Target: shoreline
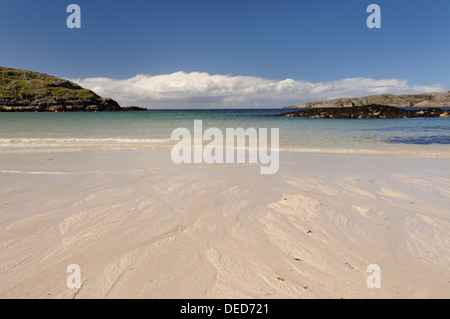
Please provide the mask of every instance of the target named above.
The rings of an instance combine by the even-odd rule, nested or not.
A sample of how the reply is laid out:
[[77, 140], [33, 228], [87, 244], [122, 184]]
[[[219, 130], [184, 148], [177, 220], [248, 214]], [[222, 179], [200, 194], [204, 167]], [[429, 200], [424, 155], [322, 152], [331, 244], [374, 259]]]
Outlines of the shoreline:
[[[347, 147], [346, 148], [340, 147], [318, 147], [302, 146], [296, 146], [280, 147], [278, 151], [288, 157], [290, 156], [315, 155], [335, 155], [340, 156], [352, 155], [363, 156], [402, 158], [443, 159], [450, 158], [450, 150], [443, 150], [438, 147], [433, 148], [434, 145], [427, 149], [423, 148], [431, 145], [406, 145], [402, 148], [397, 147], [376, 149]], [[41, 145], [32, 147], [30, 146], [16, 145], [12, 148], [7, 146], [0, 146], [0, 156], [9, 157], [14, 156], [14, 154], [57, 154], [74, 153], [107, 152], [120, 153], [118, 152], [143, 153], [155, 151], [158, 152], [170, 152], [176, 143], [168, 144], [157, 142], [155, 144], [131, 143], [103, 144], [81, 145], [61, 146], [65, 144], [54, 146], [51, 148], [43, 148]], [[205, 164], [205, 166], [226, 166], [235, 164], [217, 163]], [[171, 162], [170, 154], [166, 153], [166, 159]], [[244, 163], [239, 165], [260, 165], [258, 164]], [[248, 158], [248, 146], [246, 149], [246, 158]]]

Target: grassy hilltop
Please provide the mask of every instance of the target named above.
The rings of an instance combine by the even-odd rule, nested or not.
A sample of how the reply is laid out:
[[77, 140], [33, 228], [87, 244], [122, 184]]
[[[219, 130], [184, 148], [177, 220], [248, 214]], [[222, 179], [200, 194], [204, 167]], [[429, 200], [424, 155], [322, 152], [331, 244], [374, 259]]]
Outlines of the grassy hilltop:
[[90, 90], [85, 89], [74, 83], [64, 79], [37, 72], [1, 67], [0, 68], [0, 111], [7, 112], [34, 111], [43, 112], [66, 111], [113, 111], [136, 110], [145, 110], [136, 107], [132, 108], [121, 108], [117, 102], [109, 98], [102, 98]]
[[74, 100], [81, 99], [86, 99], [101, 98], [90, 90], [84, 89], [80, 86], [69, 81], [42, 73], [0, 67], [0, 100], [12, 100], [16, 99], [32, 101], [46, 99], [70, 99]]

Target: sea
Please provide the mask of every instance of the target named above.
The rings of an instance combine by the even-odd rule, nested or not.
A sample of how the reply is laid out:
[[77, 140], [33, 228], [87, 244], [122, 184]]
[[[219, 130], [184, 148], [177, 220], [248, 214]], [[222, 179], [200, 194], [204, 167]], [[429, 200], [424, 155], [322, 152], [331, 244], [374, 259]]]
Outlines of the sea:
[[186, 128], [193, 133], [195, 120], [202, 120], [203, 130], [212, 127], [221, 129], [224, 133], [227, 128], [269, 128], [279, 128], [279, 147], [281, 152], [383, 155], [393, 155], [450, 158], [450, 118], [373, 119], [321, 119], [270, 117], [265, 115], [281, 114], [287, 110], [277, 109], [255, 109], [203, 110], [151, 110], [144, 112], [104, 112], [56, 113], [0, 113], [0, 157], [2, 152], [33, 151], [80, 151], [90, 149], [128, 149], [167, 148], [173, 147], [179, 140], [171, 140], [172, 132], [177, 128]]

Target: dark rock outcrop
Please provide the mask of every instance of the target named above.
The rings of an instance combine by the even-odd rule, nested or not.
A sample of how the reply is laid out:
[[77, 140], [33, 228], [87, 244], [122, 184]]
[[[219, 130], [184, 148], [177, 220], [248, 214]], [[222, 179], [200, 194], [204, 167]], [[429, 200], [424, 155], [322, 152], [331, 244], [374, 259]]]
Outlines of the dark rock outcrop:
[[136, 106], [127, 106], [122, 108], [122, 111], [147, 111], [147, 109], [145, 108], [140, 107]]
[[53, 98], [51, 99], [42, 99], [30, 101], [28, 100], [0, 100], [0, 112], [53, 112], [57, 111], [62, 112], [74, 112], [97, 111], [121, 111], [123, 110], [117, 102], [109, 98], [100, 98], [74, 99]]
[[379, 105], [368, 105], [366, 106], [360, 106], [337, 108], [318, 108], [291, 112], [275, 115], [271, 115], [277, 117], [294, 117], [317, 118], [355, 119], [378, 119], [407, 118], [430, 117], [450, 117], [450, 111], [443, 110], [438, 108], [431, 108], [419, 110], [407, 110], [391, 106]]

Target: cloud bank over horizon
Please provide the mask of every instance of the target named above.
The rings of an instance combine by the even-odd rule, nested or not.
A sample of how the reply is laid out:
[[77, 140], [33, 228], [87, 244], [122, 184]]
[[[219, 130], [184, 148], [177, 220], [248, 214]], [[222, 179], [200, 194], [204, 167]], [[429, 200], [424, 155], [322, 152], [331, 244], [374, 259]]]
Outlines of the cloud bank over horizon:
[[225, 108], [276, 108], [308, 102], [326, 100], [345, 97], [359, 97], [378, 94], [415, 94], [429, 92], [447, 92], [446, 88], [439, 84], [429, 86], [409, 84], [407, 80], [392, 79], [350, 78], [334, 81], [316, 83], [289, 79], [278, 81], [251, 76], [213, 75], [202, 72], [196, 72], [186, 73], [181, 71], [170, 74], [150, 76], [141, 74], [128, 79], [95, 78], [77, 79], [71, 80], [103, 97], [109, 97], [114, 99], [124, 106], [134, 105], [154, 109], [170, 108], [177, 109], [197, 108], [202, 109]]

